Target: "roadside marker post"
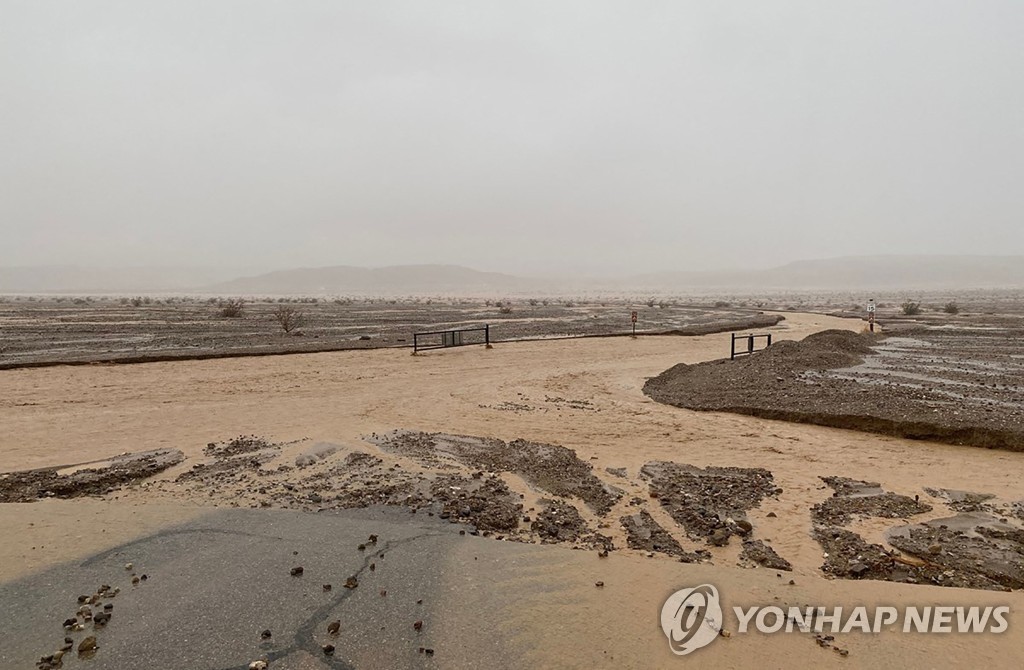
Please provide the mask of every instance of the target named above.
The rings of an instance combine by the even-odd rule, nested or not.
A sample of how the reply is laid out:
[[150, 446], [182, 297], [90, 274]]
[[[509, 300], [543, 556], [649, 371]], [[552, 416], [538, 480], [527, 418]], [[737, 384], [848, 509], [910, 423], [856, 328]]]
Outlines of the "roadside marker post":
[[638, 315], [638, 311], [632, 311], [631, 314], [632, 332], [632, 336], [635, 340], [636, 336], [636, 326]]

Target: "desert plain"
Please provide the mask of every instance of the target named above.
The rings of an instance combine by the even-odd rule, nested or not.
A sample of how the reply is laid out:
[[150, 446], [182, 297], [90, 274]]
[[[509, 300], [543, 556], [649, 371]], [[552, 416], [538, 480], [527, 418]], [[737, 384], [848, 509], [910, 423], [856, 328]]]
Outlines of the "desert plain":
[[[744, 310], [687, 320], [665, 308], [658, 332], [717, 322], [708, 334], [625, 334], [629, 324], [615, 321], [616, 337], [544, 337], [612, 333], [565, 328], [587, 308], [561, 305], [556, 332], [521, 331], [523, 338], [410, 355], [403, 325], [391, 327], [389, 347], [191, 360], [174, 347], [174, 360], [78, 365], [97, 353], [48, 354], [19, 340], [16, 358], [45, 367], [9, 366], [0, 377], [0, 591], [5, 601], [0, 666], [31, 668], [72, 640], [60, 667], [151, 668], [175, 659], [178, 668], [245, 668], [261, 660], [273, 668], [396, 667], [795, 667], [1018, 667], [1024, 654], [1021, 553], [1024, 452], [1010, 440], [999, 449], [972, 445], [969, 431], [938, 431], [935, 439], [907, 439], [904, 428], [926, 412], [949, 418], [962, 405], [973, 426], [1019, 435], [1022, 408], [1020, 314], [1003, 306], [906, 320], [892, 308], [879, 315], [881, 340], [867, 339], [864, 315], [824, 300], [796, 309], [754, 300]], [[1004, 634], [839, 633], [826, 640], [810, 632], [738, 634], [732, 606], [1009, 606], [1010, 629]], [[686, 408], [700, 399], [655, 401], [644, 386], [678, 364], [715, 380], [701, 365], [729, 357], [729, 331], [766, 314], [783, 318], [755, 330], [772, 334], [776, 349], [720, 365], [729, 384], [721, 399], [751, 399], [748, 405]], [[673, 656], [658, 621], [662, 603], [676, 589], [708, 583], [716, 585], [726, 607], [722, 638], [686, 658]], [[849, 365], [760, 370], [747, 386], [732, 373], [824, 331], [847, 332], [866, 344]], [[897, 413], [857, 431], [769, 412], [788, 403], [793, 415], [813, 398], [847, 397], [850, 382], [871, 396], [861, 404]], [[111, 604], [112, 619], [98, 626], [80, 612], [95, 594], [94, 607]], [[489, 319], [490, 309], [478, 316], [440, 319], [445, 324]], [[85, 636], [95, 636], [97, 649], [75, 653]], [[839, 391], [803, 392], [831, 379]]]

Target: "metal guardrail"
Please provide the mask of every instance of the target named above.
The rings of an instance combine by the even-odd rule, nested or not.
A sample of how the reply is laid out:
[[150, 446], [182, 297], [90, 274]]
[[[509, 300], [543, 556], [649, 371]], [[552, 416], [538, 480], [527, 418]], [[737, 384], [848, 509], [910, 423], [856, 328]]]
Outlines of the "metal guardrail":
[[[489, 324], [482, 327], [436, 331], [432, 331], [413, 334], [414, 345], [414, 354], [420, 351], [482, 344], [490, 346]], [[464, 334], [481, 332], [485, 335], [483, 341], [465, 341]], [[426, 340], [425, 344], [420, 342]]]
[[[770, 333], [764, 334], [744, 334], [732, 333], [731, 338], [730, 360], [734, 359], [738, 356], [749, 355], [767, 348], [772, 344], [772, 336]], [[765, 346], [760, 349], [755, 349], [755, 339], [766, 338]], [[737, 340], [744, 341], [745, 348], [737, 349]]]

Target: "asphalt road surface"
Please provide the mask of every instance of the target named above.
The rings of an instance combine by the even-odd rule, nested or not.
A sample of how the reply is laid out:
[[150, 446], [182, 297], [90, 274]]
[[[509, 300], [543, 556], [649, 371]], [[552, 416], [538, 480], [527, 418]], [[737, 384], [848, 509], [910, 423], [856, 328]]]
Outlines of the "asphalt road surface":
[[[466, 528], [404, 511], [372, 510], [314, 514], [275, 510], [238, 510], [218, 510], [196, 521], [101, 553], [79, 564], [68, 564], [0, 587], [2, 643], [0, 647], [0, 668], [33, 668], [40, 658], [60, 649], [66, 635], [74, 639], [75, 649], [64, 656], [63, 668], [122, 669], [166, 667], [223, 670], [247, 668], [252, 660], [267, 659], [273, 669], [310, 668], [397, 668], [450, 667], [458, 652], [438, 644], [432, 620], [445, 587], [441, 566], [457, 545], [476, 542], [485, 553], [494, 541], [458, 533]], [[67, 632], [61, 624], [79, 610], [78, 595], [93, 595], [102, 584], [122, 589], [110, 602], [114, 605], [110, 622], [96, 629], [90, 621], [81, 632]], [[88, 658], [77, 654], [78, 643], [95, 634], [99, 648]], [[487, 657], [500, 658], [500, 637], [484, 642]], [[326, 628], [334, 619], [342, 622], [339, 634], [331, 637]], [[321, 647], [328, 643], [337, 648], [329, 657]], [[350, 576], [359, 581], [356, 588], [344, 587]], [[132, 586], [132, 574], [148, 578]], [[367, 543], [372, 533], [379, 537], [376, 545]], [[304, 568], [300, 577], [290, 574], [298, 566]], [[260, 637], [263, 630], [271, 630], [270, 639]]]

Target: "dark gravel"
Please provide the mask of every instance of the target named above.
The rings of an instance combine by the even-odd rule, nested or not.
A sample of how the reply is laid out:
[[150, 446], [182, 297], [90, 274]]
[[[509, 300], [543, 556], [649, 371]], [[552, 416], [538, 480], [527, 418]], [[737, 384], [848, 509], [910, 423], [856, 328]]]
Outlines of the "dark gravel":
[[775, 419], [839, 427], [909, 438], [1019, 451], [1024, 449], [1024, 386], [1020, 383], [1024, 370], [1024, 339], [1016, 329], [1004, 328], [995, 333], [980, 325], [974, 329], [920, 328], [904, 336], [885, 339], [878, 336], [834, 330], [814, 334], [799, 342], [780, 341], [765, 351], [735, 360], [720, 360], [691, 365], [679, 364], [645, 383], [644, 392], [657, 401], [694, 410], [726, 411]]

